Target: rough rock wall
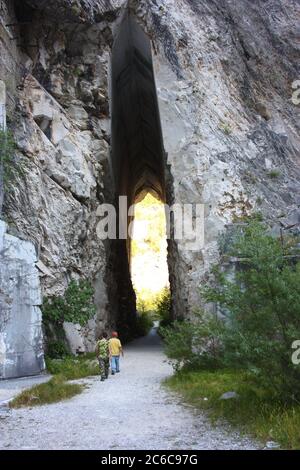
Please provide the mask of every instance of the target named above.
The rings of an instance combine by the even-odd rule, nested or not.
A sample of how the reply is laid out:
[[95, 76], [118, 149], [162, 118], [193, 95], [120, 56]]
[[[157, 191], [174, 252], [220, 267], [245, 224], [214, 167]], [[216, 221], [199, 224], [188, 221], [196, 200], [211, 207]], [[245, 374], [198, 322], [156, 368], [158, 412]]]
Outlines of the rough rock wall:
[[[292, 82], [300, 77], [297, 62], [299, 47], [296, 39], [299, 2], [290, 0], [155, 0], [139, 1], [131, 0], [128, 6], [151, 39], [165, 150], [168, 156], [167, 194], [169, 202], [205, 204], [205, 246], [193, 251], [187, 250], [185, 243], [169, 243], [169, 263], [174, 315], [186, 315], [200, 302], [198, 288], [206, 277], [210, 266], [218, 261], [217, 237], [227, 224], [252, 212], [261, 211], [275, 226], [280, 222], [283, 226], [299, 222], [299, 133], [298, 108], [291, 102]], [[83, 275], [95, 281], [98, 310], [91, 332], [113, 319], [117, 308], [113, 255], [109, 244], [103, 244], [95, 237], [96, 207], [100, 202], [113, 200], [114, 190], [109, 169], [110, 124], [109, 107], [109, 73], [111, 48], [126, 1], [82, 0], [53, 0], [45, 2], [29, 0], [16, 4], [19, 21], [30, 16], [30, 25], [25, 23], [13, 33], [19, 37], [20, 49], [12, 40], [11, 47], [27, 71], [22, 90], [17, 91], [17, 105], [13, 118], [20, 156], [24, 163], [25, 175], [6, 202], [7, 215], [19, 230], [29, 235], [38, 248], [44, 294], [62, 292], [70, 278]], [[5, 75], [18, 82], [16, 69]]]
[[[35, 243], [38, 255], [38, 265], [43, 295], [62, 294], [71, 279], [87, 278], [95, 285], [96, 316], [80, 332], [80, 343], [87, 350], [94, 350], [95, 337], [101, 330], [114, 325], [116, 318], [114, 277], [109, 266], [111, 262], [110, 246], [100, 241], [96, 235], [97, 216], [96, 211], [99, 204], [114, 197], [109, 169], [108, 72], [108, 54], [111, 37], [105, 22], [95, 28], [63, 23], [63, 17], [55, 16], [62, 24], [56, 28], [46, 12], [27, 9], [25, 3], [16, 2], [16, 18], [13, 9], [3, 20], [13, 31], [22, 51], [15, 61], [22, 73], [12, 89], [14, 103], [9, 112], [17, 148], [17, 156], [22, 173], [5, 199], [5, 216], [12, 230], [23, 234]], [[4, 66], [0, 72], [7, 83], [11, 76], [3, 72]], [[8, 49], [6, 54], [9, 59], [13, 51]], [[70, 326], [66, 325], [67, 336], [70, 332]], [[15, 70], [10, 71], [15, 79]]]
[[299, 108], [292, 103], [292, 83], [300, 76], [298, 63], [299, 47], [297, 40], [300, 6], [298, 1], [278, 0], [259, 1], [237, 0], [167, 0], [151, 2], [138, 2], [138, 14], [153, 41], [155, 68], [165, 146], [174, 187], [168, 189], [173, 201], [181, 203], [201, 202], [205, 204], [205, 248], [197, 251], [185, 250], [185, 244], [170, 244], [169, 262], [175, 314], [184, 315], [200, 302], [198, 288], [206, 276], [210, 266], [218, 261], [217, 237], [227, 224], [252, 212], [261, 212], [275, 228], [280, 224], [284, 227], [299, 223], [300, 184], [299, 143]]

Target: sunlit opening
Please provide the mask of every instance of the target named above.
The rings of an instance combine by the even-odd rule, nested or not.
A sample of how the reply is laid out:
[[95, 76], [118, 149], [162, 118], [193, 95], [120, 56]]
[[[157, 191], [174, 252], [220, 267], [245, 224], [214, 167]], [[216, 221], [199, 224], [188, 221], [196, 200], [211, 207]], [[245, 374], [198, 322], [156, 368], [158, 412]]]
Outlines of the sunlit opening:
[[165, 212], [163, 203], [148, 193], [142, 200], [135, 205], [134, 220], [131, 245], [131, 273], [133, 285], [137, 296], [137, 307], [139, 311], [147, 311], [154, 310], [157, 299], [165, 288], [169, 287], [167, 256], [166, 223]]

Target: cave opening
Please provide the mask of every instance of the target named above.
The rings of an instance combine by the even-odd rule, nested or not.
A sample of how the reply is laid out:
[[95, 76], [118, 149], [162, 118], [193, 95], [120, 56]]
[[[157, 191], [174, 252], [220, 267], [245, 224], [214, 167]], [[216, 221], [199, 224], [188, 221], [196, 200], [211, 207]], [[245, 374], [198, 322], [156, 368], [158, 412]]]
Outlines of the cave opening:
[[[162, 209], [166, 200], [165, 167], [166, 160], [163, 142], [153, 64], [151, 43], [149, 38], [132, 14], [127, 12], [119, 26], [112, 50], [111, 71], [111, 97], [112, 141], [111, 164], [114, 183], [114, 190], [116, 206], [119, 196], [126, 196], [128, 208], [135, 204], [135, 211], [146, 214], [145, 209], [145, 201], [149, 206], [149, 199], [154, 198], [161, 222], [161, 227], [165, 226], [165, 218], [159, 210], [158, 205]], [[138, 249], [137, 239], [132, 241], [129, 236], [124, 240], [116, 240], [114, 247], [115, 256], [114, 260], [117, 285], [118, 307], [117, 325], [121, 329], [129, 331], [134, 325], [136, 313], [136, 297], [132, 283], [133, 279], [137, 290], [138, 271], [142, 271], [141, 260], [137, 261], [137, 257], [132, 255], [132, 249], [137, 255]], [[163, 251], [159, 257], [160, 262], [163, 267], [165, 275], [162, 285], [167, 285], [169, 280], [165, 281], [167, 274], [167, 243], [165, 233], [161, 228], [162, 237], [158, 241], [159, 233], [153, 233], [156, 250], [160, 247]], [[139, 222], [133, 223], [136, 212], [126, 214], [125, 224], [139, 227]], [[151, 277], [151, 268], [148, 273], [149, 281]]]
[[136, 295], [137, 305], [137, 311], [141, 314], [149, 312], [155, 312], [158, 302], [169, 287], [169, 276], [167, 260], [167, 233], [165, 207], [164, 204], [150, 193], [148, 193], [136, 201], [134, 208], [134, 218], [131, 236], [130, 259], [130, 267], [131, 277]]

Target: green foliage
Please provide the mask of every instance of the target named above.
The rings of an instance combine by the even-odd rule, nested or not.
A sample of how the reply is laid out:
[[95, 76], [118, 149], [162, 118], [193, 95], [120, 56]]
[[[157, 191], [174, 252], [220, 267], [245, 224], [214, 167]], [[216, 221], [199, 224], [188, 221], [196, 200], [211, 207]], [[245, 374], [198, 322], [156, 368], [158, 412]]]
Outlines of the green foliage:
[[227, 123], [225, 122], [221, 122], [219, 126], [220, 130], [222, 130], [223, 131], [225, 135], [229, 135], [232, 134], [232, 130], [231, 126]]
[[88, 320], [94, 316], [95, 312], [95, 308], [93, 300], [94, 291], [89, 282], [83, 280], [78, 283], [76, 281], [72, 280], [65, 292], [64, 296], [54, 296], [49, 299], [45, 298], [42, 309], [44, 322], [52, 322], [61, 325], [64, 321], [69, 322], [78, 323], [83, 326]]
[[158, 294], [154, 292], [150, 289], [141, 288], [136, 292], [137, 298], [137, 311], [141, 313], [154, 311], [155, 309]]
[[268, 172], [268, 174], [269, 178], [274, 179], [280, 178], [279, 177], [281, 174], [279, 170], [275, 169], [274, 169]]
[[165, 352], [170, 359], [175, 370], [179, 370], [182, 367], [191, 368], [195, 367], [200, 368], [216, 368], [222, 366], [221, 349], [219, 339], [220, 333], [224, 330], [224, 325], [222, 321], [209, 313], [197, 312], [193, 321], [175, 321], [172, 325], [165, 328], [161, 328], [161, 334], [164, 338]]
[[12, 181], [15, 176], [17, 167], [14, 159], [15, 151], [16, 146], [11, 132], [0, 129], [0, 169], [2, 178], [5, 185]]
[[172, 321], [171, 316], [171, 298], [170, 289], [168, 288], [164, 288], [161, 292], [157, 298], [155, 307], [155, 311], [157, 316], [160, 321], [160, 325], [161, 327], [165, 327], [170, 324], [171, 324]]
[[[191, 371], [184, 369], [166, 381], [166, 384], [174, 390], [182, 394], [184, 398], [198, 408], [206, 410], [213, 422], [220, 419], [225, 419], [233, 425], [252, 435], [263, 442], [273, 440], [281, 444], [282, 448], [289, 449], [300, 449], [300, 406], [283, 405], [274, 395], [273, 391], [259, 386], [248, 372], [224, 369], [212, 371]], [[239, 399], [220, 400], [221, 395], [229, 391], [235, 391], [238, 395]]]
[[61, 340], [58, 340], [52, 339], [47, 341], [47, 345], [46, 349], [48, 357], [53, 359], [62, 358], [70, 355], [70, 353], [65, 341]]
[[15, 397], [10, 403], [10, 408], [16, 408], [38, 406], [45, 404], [53, 403], [70, 398], [82, 392], [84, 386], [80, 384], [70, 384], [65, 382], [65, 378], [61, 375], [57, 375], [48, 382], [37, 385], [29, 389], [25, 390]]
[[147, 335], [153, 326], [153, 321], [149, 312], [145, 312], [137, 315], [136, 326], [136, 333], [138, 337]]
[[[13, 183], [17, 177], [19, 175], [23, 174], [23, 169], [20, 163], [15, 154], [15, 150], [16, 146], [12, 135], [10, 131], [5, 131], [0, 128], [0, 215], [2, 211], [3, 202], [5, 197], [13, 188]], [[7, 220], [7, 224], [13, 225], [13, 221]]]
[[255, 220], [244, 226], [229, 249], [229, 254], [241, 260], [233, 277], [218, 268], [214, 269], [214, 284], [201, 290], [206, 302], [214, 302], [219, 306], [220, 314], [214, 317], [200, 313], [193, 324], [175, 324], [175, 328], [165, 332], [167, 353], [181, 365], [197, 365], [201, 367], [226, 367], [249, 371], [261, 387], [273, 390], [279, 400], [286, 402], [300, 400], [300, 368], [292, 363], [292, 343], [300, 337], [300, 263], [295, 263], [289, 255], [298, 253], [290, 238], [283, 242], [269, 235], [262, 223]]
[[46, 364], [48, 372], [54, 375], [60, 375], [64, 376], [68, 380], [73, 380], [96, 375], [99, 375], [99, 367], [94, 353], [91, 357], [85, 355], [82, 357], [66, 357], [62, 359], [52, 359], [48, 357], [46, 359]]
[[291, 349], [293, 341], [300, 338], [300, 264], [293, 264], [288, 256], [293, 248], [290, 242], [282, 245], [280, 240], [268, 235], [265, 228], [261, 223], [254, 221], [247, 226], [237, 242], [233, 245], [232, 252], [243, 261], [239, 271], [235, 273], [234, 279], [229, 279], [223, 271], [215, 270], [215, 286], [204, 289], [204, 294], [207, 301], [217, 302], [227, 317], [223, 329], [216, 332], [217, 338], [223, 346], [222, 357], [226, 366], [245, 368], [253, 373], [261, 383], [272, 387], [275, 392], [285, 400], [300, 400], [299, 384], [300, 378], [300, 372], [299, 367], [293, 365], [291, 358], [293, 350]]

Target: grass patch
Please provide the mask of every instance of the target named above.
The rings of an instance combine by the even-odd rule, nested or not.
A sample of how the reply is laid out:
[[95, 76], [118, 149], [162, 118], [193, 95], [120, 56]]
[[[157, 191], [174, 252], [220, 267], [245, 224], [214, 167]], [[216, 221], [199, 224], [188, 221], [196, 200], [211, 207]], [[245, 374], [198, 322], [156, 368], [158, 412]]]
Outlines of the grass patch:
[[[234, 426], [238, 426], [241, 432], [248, 433], [264, 443], [271, 440], [278, 442], [285, 449], [300, 449], [300, 406], [290, 406], [284, 405], [272, 398], [272, 393], [257, 386], [253, 378], [248, 374], [242, 371], [219, 370], [214, 372], [200, 371], [181, 371], [165, 381], [166, 385], [183, 396], [185, 400], [202, 409], [207, 410], [213, 422], [221, 418], [225, 419]], [[238, 399], [223, 400], [219, 399], [222, 394], [229, 391], [234, 391], [240, 395]]]
[[67, 383], [62, 375], [57, 375], [48, 382], [37, 385], [22, 392], [10, 402], [10, 408], [16, 408], [38, 406], [46, 404], [55, 403], [72, 397], [82, 392], [84, 386], [80, 384]]
[[95, 353], [90, 353], [80, 357], [73, 357], [69, 356], [62, 359], [54, 359], [46, 358], [46, 364], [48, 372], [54, 377], [48, 382], [37, 385], [29, 389], [25, 390], [15, 397], [10, 403], [10, 407], [15, 408], [44, 405], [58, 402], [72, 397], [82, 392], [85, 386], [81, 384], [68, 383], [67, 380], [75, 380], [92, 376], [99, 375], [99, 368]]
[[68, 380], [74, 380], [91, 376], [99, 375], [99, 366], [95, 356], [95, 354], [89, 354], [82, 357], [66, 357], [62, 359], [53, 359], [47, 358], [46, 363], [47, 369], [49, 373], [55, 375], [59, 374], [64, 376]]

